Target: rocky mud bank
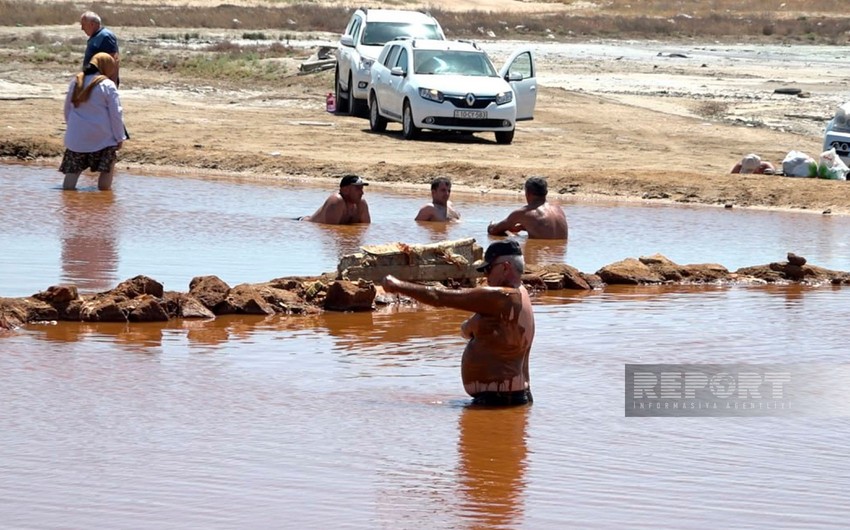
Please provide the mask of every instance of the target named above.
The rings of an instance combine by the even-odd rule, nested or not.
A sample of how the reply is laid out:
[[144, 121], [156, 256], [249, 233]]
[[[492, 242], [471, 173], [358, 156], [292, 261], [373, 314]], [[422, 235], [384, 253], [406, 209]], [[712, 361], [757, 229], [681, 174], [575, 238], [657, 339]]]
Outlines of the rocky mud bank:
[[[261, 283], [230, 286], [216, 276], [201, 276], [191, 279], [188, 292], [165, 291], [161, 283], [143, 275], [125, 280], [109, 291], [92, 294], [80, 294], [75, 285], [55, 285], [28, 297], [0, 299], [0, 330], [10, 330], [31, 323], [57, 321], [105, 322], [150, 322], [174, 319], [211, 319], [223, 314], [292, 315], [312, 314], [324, 311], [372, 311], [376, 306], [396, 303], [399, 298], [387, 296], [380, 287], [367, 280], [353, 280], [330, 273], [321, 276], [281, 278]], [[732, 271], [721, 265], [712, 263], [680, 265], [659, 254], [637, 258], [628, 258], [605, 266], [594, 273], [585, 273], [565, 263], [529, 267], [522, 279], [525, 284], [535, 290], [581, 290], [604, 289], [606, 285], [767, 284], [790, 283], [850, 285], [850, 272], [835, 271], [808, 264], [806, 258], [789, 253], [785, 261], [747, 267]], [[448, 281], [449, 286], [458, 286], [460, 282]]]

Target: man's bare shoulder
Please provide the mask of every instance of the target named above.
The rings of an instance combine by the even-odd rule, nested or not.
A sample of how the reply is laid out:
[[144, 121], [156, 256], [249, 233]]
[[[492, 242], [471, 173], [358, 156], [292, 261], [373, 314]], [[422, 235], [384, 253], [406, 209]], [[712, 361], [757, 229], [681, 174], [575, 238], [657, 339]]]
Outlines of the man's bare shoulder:
[[421, 207], [415, 219], [415, 220], [420, 221], [429, 221], [433, 219], [435, 213], [435, 209], [433, 204], [429, 203]]

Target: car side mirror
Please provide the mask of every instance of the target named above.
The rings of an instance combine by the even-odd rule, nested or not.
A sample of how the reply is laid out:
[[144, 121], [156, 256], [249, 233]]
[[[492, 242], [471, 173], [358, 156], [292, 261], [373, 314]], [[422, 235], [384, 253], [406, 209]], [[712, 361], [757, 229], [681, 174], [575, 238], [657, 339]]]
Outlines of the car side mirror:
[[522, 74], [518, 72], [509, 72], [507, 76], [506, 75], [506, 80], [509, 82], [522, 81], [524, 78], [523, 74]]
[[405, 77], [406, 73], [401, 67], [397, 66], [395, 66], [390, 70], [391, 75]]
[[354, 47], [354, 41], [351, 35], [343, 35], [339, 43], [343, 46], [350, 47]]

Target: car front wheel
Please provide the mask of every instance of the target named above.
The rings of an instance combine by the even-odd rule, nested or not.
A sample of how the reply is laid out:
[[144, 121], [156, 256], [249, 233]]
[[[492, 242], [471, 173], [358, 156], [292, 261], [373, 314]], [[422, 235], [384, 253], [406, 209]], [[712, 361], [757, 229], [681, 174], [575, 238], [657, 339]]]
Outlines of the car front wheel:
[[348, 78], [348, 90], [346, 95], [347, 101], [346, 115], [351, 116], [357, 116], [358, 114], [359, 107], [356, 100], [353, 95], [353, 78], [351, 72]]
[[386, 130], [387, 125], [387, 121], [384, 117], [380, 115], [376, 96], [373, 92], [370, 96], [369, 110], [370, 126], [371, 131], [376, 132], [382, 132]]
[[343, 90], [340, 84], [339, 68], [337, 66], [335, 74], [335, 103], [336, 107], [335, 110], [337, 114], [347, 114], [350, 105], [349, 98], [349, 94]]
[[403, 118], [402, 127], [403, 137], [408, 140], [414, 139], [419, 135], [420, 129], [415, 125], [411, 107], [409, 101], [405, 101], [403, 111]]
[[496, 140], [498, 144], [511, 144], [514, 137], [515, 130], [508, 131], [499, 131], [495, 132]]

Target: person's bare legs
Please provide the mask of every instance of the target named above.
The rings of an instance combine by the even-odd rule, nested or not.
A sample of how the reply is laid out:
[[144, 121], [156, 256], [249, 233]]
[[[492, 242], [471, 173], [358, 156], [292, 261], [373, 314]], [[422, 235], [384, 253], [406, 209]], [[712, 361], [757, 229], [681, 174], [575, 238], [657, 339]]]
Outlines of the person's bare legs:
[[105, 172], [101, 172], [98, 181], [98, 189], [102, 191], [107, 191], [111, 189], [112, 183], [113, 181], [114, 167], [109, 171]]
[[63, 184], [63, 190], [75, 190], [77, 185], [78, 179], [81, 173], [80, 171], [75, 173], [66, 173]]

